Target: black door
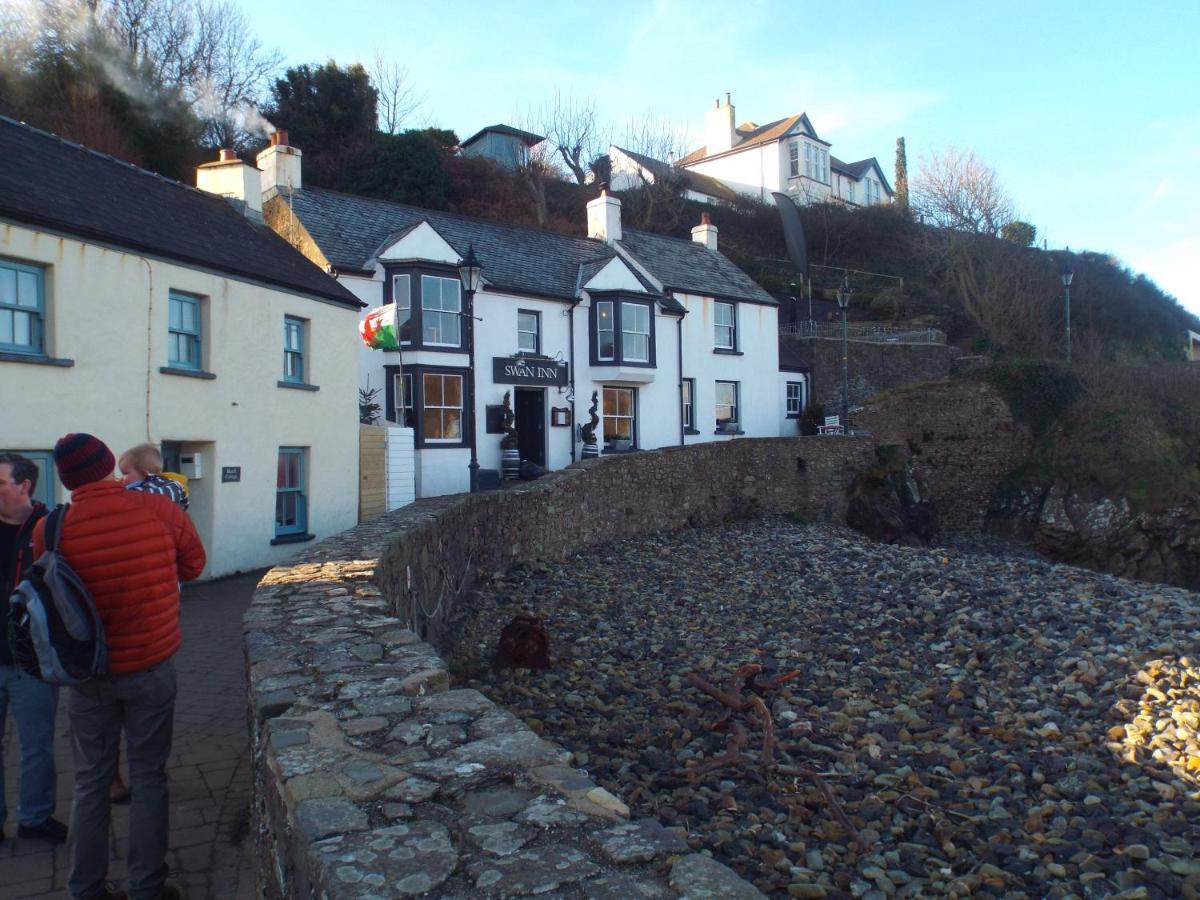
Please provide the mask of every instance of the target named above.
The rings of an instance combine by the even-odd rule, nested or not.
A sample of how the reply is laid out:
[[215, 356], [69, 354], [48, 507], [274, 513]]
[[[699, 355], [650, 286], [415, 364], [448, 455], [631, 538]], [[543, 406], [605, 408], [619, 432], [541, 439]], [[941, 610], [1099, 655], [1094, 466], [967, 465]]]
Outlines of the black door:
[[515, 388], [515, 425], [518, 436], [518, 447], [521, 459], [535, 463], [542, 467], [546, 467], [545, 428], [545, 390], [540, 388]]

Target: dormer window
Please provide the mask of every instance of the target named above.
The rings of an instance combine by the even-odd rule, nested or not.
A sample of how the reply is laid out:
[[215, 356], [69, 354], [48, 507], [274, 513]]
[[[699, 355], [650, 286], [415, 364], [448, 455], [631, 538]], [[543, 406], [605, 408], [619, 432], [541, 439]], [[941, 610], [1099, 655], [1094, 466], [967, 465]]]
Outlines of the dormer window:
[[401, 337], [402, 343], [411, 343], [409, 335], [410, 329], [403, 327], [411, 320], [411, 275], [394, 275], [392, 281], [393, 301], [396, 307], [396, 324], [397, 332]]
[[594, 299], [591, 309], [592, 328], [591, 361], [593, 365], [613, 364], [651, 367], [655, 366], [653, 301], [618, 299]]
[[434, 264], [426, 265], [407, 265], [399, 271], [390, 268], [385, 284], [385, 303], [395, 303], [397, 328], [402, 346], [406, 349], [420, 350], [461, 351], [464, 345], [461, 288], [459, 279], [451, 272]]
[[422, 341], [426, 345], [456, 347], [461, 346], [460, 323], [461, 302], [460, 293], [460, 283], [458, 279], [423, 275], [421, 279]]

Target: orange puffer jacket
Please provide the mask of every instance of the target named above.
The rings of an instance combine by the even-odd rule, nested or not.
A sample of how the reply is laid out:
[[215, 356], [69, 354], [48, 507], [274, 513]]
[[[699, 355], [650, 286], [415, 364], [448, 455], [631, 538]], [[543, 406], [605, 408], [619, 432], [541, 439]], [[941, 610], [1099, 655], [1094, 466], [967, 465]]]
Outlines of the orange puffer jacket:
[[[110, 671], [114, 674], [142, 671], [171, 657], [181, 645], [178, 582], [197, 578], [206, 562], [204, 548], [188, 516], [166, 496], [127, 491], [119, 481], [107, 480], [86, 484], [75, 490], [63, 525], [59, 550], [91, 591], [106, 632]], [[34, 535], [35, 558], [43, 553], [45, 519], [39, 522]]]

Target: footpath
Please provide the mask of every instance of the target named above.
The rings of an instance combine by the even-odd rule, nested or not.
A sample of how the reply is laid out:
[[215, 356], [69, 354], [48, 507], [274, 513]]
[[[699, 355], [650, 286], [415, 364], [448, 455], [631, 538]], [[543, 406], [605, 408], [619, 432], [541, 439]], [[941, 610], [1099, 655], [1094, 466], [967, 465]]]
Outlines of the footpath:
[[[168, 861], [170, 876], [189, 900], [215, 899], [248, 900], [254, 897], [253, 841], [249, 839], [250, 759], [245, 711], [246, 686], [242, 647], [242, 618], [262, 571], [185, 587], [182, 606], [183, 647], [175, 658], [179, 684], [172, 755], [168, 767], [171, 807]], [[16, 803], [18, 795], [19, 744], [10, 718], [4, 736], [4, 777], [10, 815], [0, 845], [0, 898], [67, 898], [68, 857], [66, 847], [16, 838]], [[66, 713], [67, 690], [61, 691], [54, 749], [59, 771], [55, 817], [69, 824], [74, 775]], [[129, 805], [114, 805], [109, 880], [126, 889]]]

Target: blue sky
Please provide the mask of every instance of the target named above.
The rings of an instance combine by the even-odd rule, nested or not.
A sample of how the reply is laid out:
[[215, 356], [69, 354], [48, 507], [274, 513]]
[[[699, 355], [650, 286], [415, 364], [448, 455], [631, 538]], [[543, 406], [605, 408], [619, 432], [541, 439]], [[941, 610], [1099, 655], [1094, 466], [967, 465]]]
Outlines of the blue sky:
[[763, 123], [803, 110], [842, 160], [876, 156], [890, 177], [896, 137], [905, 136], [911, 178], [924, 154], [950, 144], [970, 148], [995, 168], [1020, 212], [1051, 246], [1110, 252], [1200, 314], [1200, 0], [1169, 2], [862, 2], [846, 5], [779, 0], [682, 0], [522, 3], [474, 0], [381, 2], [294, 0], [287, 4], [243, 0], [242, 6], [263, 43], [282, 49], [287, 62], [369, 62], [377, 50], [408, 68], [411, 82], [425, 100], [411, 125], [438, 124], [464, 137], [493, 122], [517, 123], [556, 92], [594, 99], [615, 140], [633, 118], [666, 120], [701, 144], [703, 111], [730, 91], [739, 119]]

